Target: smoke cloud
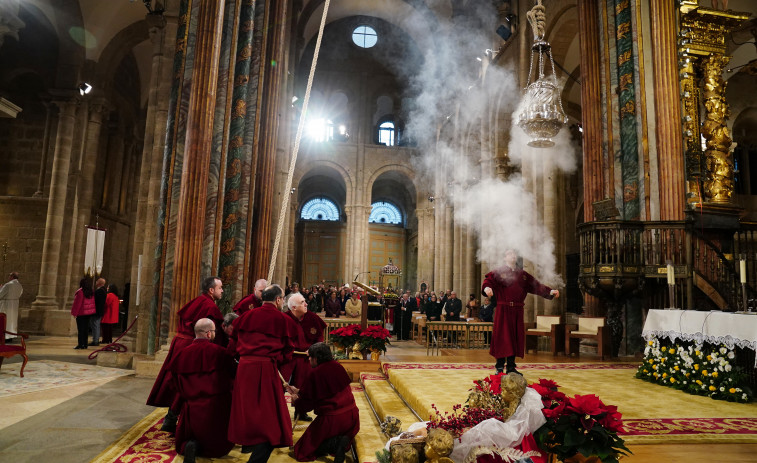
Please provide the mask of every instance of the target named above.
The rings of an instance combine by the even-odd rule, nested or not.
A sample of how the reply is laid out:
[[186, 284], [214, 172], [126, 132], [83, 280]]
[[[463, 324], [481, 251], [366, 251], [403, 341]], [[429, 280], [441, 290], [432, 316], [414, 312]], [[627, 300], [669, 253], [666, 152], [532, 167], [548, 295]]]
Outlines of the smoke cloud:
[[[523, 91], [518, 85], [517, 71], [514, 67], [490, 62], [485, 50], [499, 46], [502, 42], [494, 33], [497, 14], [493, 7], [481, 8], [463, 22], [457, 17], [441, 25], [435, 36], [436, 46], [426, 51], [425, 62], [411, 86], [415, 103], [408, 113], [407, 132], [416, 142], [421, 153], [415, 168], [429, 184], [429, 194], [436, 198], [435, 207], [453, 204], [455, 224], [467, 227], [476, 233], [479, 247], [478, 259], [492, 269], [503, 266], [505, 250], [515, 248], [520, 256], [534, 265], [534, 276], [546, 284], [559, 286], [564, 282], [556, 270], [555, 243], [545, 225], [535, 197], [529, 190], [529, 185], [546, 173], [555, 172], [569, 173], [576, 169], [576, 147], [571, 144], [567, 128], [563, 128], [552, 148], [532, 148], [527, 146], [528, 136], [516, 125]], [[498, 146], [496, 154], [493, 138], [498, 136], [491, 127], [492, 120], [509, 120], [500, 116], [504, 113], [513, 121], [511, 127], [500, 126], [497, 130], [510, 130], [510, 140], [507, 150], [510, 164], [517, 167], [536, 166], [527, 170], [534, 173], [527, 182], [520, 174], [514, 174], [506, 181], [497, 179], [490, 160], [496, 156], [503, 156], [504, 146]], [[558, 181], [561, 175], [552, 175], [544, 181]], [[481, 27], [462, 27], [476, 24]], [[507, 53], [515, 53], [515, 46]]]

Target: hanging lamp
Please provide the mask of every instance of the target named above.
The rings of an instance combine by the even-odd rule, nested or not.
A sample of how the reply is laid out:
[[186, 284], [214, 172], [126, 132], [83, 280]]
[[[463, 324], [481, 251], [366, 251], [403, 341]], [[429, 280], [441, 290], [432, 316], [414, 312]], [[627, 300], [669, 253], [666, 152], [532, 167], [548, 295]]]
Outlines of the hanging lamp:
[[[558, 84], [550, 44], [544, 39], [546, 18], [545, 8], [542, 4], [542, 0], [537, 0], [537, 4], [526, 14], [534, 33], [534, 43], [532, 47], [528, 80], [524, 99], [525, 107], [518, 116], [518, 125], [531, 139], [527, 144], [532, 147], [545, 148], [555, 146], [553, 139], [568, 120], [563, 109], [560, 95], [561, 89]], [[544, 72], [544, 66], [547, 58], [551, 66], [552, 74], [548, 77]], [[535, 78], [532, 82], [532, 74], [534, 74], [534, 61], [537, 62]]]

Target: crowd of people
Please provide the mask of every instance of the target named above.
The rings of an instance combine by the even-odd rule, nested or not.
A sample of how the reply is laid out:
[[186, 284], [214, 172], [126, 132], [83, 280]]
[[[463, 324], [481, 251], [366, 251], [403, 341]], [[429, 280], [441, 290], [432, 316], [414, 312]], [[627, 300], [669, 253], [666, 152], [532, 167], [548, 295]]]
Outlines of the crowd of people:
[[[342, 463], [346, 452], [359, 429], [358, 411], [350, 387], [350, 377], [341, 365], [333, 359], [330, 347], [323, 343], [325, 322], [310, 309], [314, 295], [293, 284], [286, 295], [280, 286], [258, 279], [252, 293], [237, 303], [232, 313], [223, 316], [216, 304], [223, 294], [222, 281], [214, 276], [203, 281], [202, 294], [178, 310], [178, 327], [166, 359], [147, 400], [148, 405], [169, 407], [161, 429], [176, 434], [176, 451], [183, 455], [185, 462], [194, 462], [197, 456], [212, 458], [224, 456], [238, 443], [243, 453], [250, 453], [249, 462], [260, 463], [267, 461], [274, 448], [293, 446], [293, 426], [285, 397], [286, 392], [291, 396], [295, 422], [312, 422], [294, 446], [294, 456], [299, 461], [311, 461], [324, 454], [333, 454], [335, 463]], [[312, 411], [316, 414], [315, 420], [307, 414]]]
[[[118, 324], [119, 316], [120, 299], [118, 293], [118, 288], [113, 284], [106, 286], [105, 278], [98, 278], [93, 282], [93, 278], [87, 277], [80, 280], [79, 287], [76, 291], [70, 313], [75, 317], [78, 335], [78, 341], [75, 349], [86, 349], [90, 346], [99, 346], [101, 342], [105, 344], [112, 343], [113, 328]], [[92, 341], [88, 343], [88, 338], [90, 331], [92, 335]]]

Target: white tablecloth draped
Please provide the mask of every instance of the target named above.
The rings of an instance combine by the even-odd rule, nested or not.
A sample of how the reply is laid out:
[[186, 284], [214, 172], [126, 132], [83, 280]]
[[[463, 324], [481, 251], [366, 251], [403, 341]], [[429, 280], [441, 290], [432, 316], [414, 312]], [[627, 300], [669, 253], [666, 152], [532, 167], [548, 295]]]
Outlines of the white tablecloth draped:
[[730, 349], [736, 347], [747, 348], [757, 351], [757, 314], [750, 314], [714, 311], [672, 310], [649, 310], [642, 333], [643, 338], [648, 341], [653, 337], [669, 338], [673, 342], [677, 339], [702, 343], [724, 344]]

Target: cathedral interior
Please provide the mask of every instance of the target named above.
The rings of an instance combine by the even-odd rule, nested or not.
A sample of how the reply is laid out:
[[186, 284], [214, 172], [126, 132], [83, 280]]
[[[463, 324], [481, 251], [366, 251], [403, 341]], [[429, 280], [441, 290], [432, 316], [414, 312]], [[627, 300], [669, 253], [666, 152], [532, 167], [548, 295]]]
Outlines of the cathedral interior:
[[[18, 272], [23, 285], [17, 329], [34, 336], [39, 349], [61, 359], [74, 359], [67, 344], [77, 331], [70, 309], [80, 279], [95, 272], [122, 289], [121, 322], [130, 358], [122, 366], [139, 370], [137, 362], [159, 362], [176, 331], [176, 310], [200, 293], [201, 279], [214, 274], [223, 280], [222, 312], [228, 312], [262, 278], [283, 285], [344, 285], [357, 281], [381, 288], [446, 291], [479, 297], [484, 274], [502, 265], [507, 250], [516, 249], [525, 270], [562, 293], [558, 299], [528, 298], [525, 321], [549, 314], [570, 322], [580, 316], [607, 317], [613, 358], [637, 361], [644, 347], [641, 331], [649, 310], [668, 308], [730, 312], [757, 309], [757, 159], [757, 57], [757, 1], [741, 0], [0, 0], [0, 273]], [[114, 381], [19, 423], [1, 446], [14, 461], [44, 461], [54, 448], [61, 462], [91, 458], [149, 412], [143, 401], [152, 381], [137, 377], [129, 383]], [[89, 230], [104, 231], [99, 265], [90, 266]], [[755, 444], [711, 447], [726, 456], [733, 450], [753, 458]], [[680, 461], [698, 461], [696, 446], [670, 445], [674, 454], [690, 453]], [[420, 350], [394, 354], [392, 360], [413, 361], [425, 357]], [[490, 361], [482, 351], [463, 353], [458, 361]], [[23, 440], [41, 430], [53, 437]]]
[[[4, 0], [0, 5], [0, 235], [3, 274], [18, 270], [23, 284], [19, 328], [31, 334], [70, 335], [76, 330], [69, 308], [83, 270], [88, 226], [106, 230], [101, 274], [127, 292], [124, 326], [139, 316], [132, 338], [134, 352], [152, 355], [171, 338], [174, 311], [198, 293], [201, 278], [217, 274], [224, 282], [223, 312], [249, 292], [258, 277], [281, 283], [343, 285], [357, 279], [378, 287], [381, 268], [391, 260], [402, 272], [393, 285], [417, 291], [422, 282], [436, 290], [478, 295], [483, 274], [501, 264], [505, 249], [517, 249], [527, 270], [566, 294], [556, 301], [528, 300], [526, 319], [543, 314], [607, 316], [613, 328], [613, 354], [632, 355], [640, 350], [639, 334], [646, 310], [667, 307], [734, 311], [757, 298], [757, 201], [751, 187], [751, 154], [757, 154], [757, 30], [754, 1], [638, 0], [383, 0], [291, 0], [276, 2], [248, 0]], [[525, 90], [543, 72], [555, 86], [562, 127], [548, 147], [532, 147], [524, 130]], [[538, 47], [528, 13], [535, 4], [544, 6]], [[746, 260], [746, 283], [740, 284], [739, 260]], [[675, 285], [664, 284], [668, 265], [672, 265]]]

